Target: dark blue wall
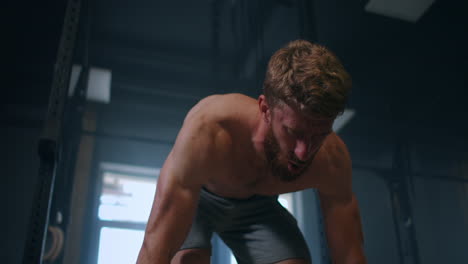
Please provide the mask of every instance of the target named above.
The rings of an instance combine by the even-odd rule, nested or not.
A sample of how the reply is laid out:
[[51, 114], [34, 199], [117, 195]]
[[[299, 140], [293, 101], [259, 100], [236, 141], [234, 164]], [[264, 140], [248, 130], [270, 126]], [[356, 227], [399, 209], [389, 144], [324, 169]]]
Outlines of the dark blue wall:
[[23, 249], [27, 231], [32, 203], [33, 195], [35, 189], [39, 164], [39, 158], [37, 154], [37, 143], [40, 133], [40, 129], [32, 128], [4, 127], [1, 130], [1, 144], [2, 148], [1, 155], [3, 190], [1, 193], [2, 200], [6, 202], [6, 212], [4, 209], [1, 218], [1, 224], [7, 236], [2, 238], [1, 257], [7, 260], [5, 263], [21, 263], [23, 253]]

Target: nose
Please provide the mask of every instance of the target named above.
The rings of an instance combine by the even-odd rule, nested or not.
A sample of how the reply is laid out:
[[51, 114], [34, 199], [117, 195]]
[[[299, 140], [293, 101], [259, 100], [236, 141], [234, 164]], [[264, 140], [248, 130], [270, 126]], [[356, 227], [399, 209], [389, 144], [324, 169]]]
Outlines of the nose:
[[303, 140], [297, 140], [296, 143], [294, 151], [295, 156], [300, 160], [302, 161], [306, 161], [308, 157], [309, 148], [309, 144]]

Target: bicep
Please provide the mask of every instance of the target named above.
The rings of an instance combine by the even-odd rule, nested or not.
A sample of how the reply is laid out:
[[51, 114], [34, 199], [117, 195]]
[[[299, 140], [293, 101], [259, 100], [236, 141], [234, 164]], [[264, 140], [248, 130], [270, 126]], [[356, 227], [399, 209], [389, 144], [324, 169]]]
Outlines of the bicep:
[[334, 225], [338, 225], [342, 222], [346, 222], [350, 219], [356, 219], [360, 217], [359, 214], [358, 202], [353, 192], [346, 196], [332, 196], [325, 194], [319, 192], [320, 201], [323, 215], [327, 222], [329, 222]]
[[157, 211], [164, 212], [170, 208], [176, 207], [180, 207], [185, 204], [192, 205], [196, 202], [198, 193], [201, 187], [207, 180], [208, 160], [214, 153], [212, 129], [200, 123], [196, 123], [195, 121], [185, 122], [177, 138], [174, 146], [164, 164], [158, 181], [158, 185], [154, 203], [156, 204]]
[[352, 170], [348, 159], [342, 159], [341, 162], [342, 165], [338, 167], [329, 175], [331, 180], [318, 191], [321, 206], [327, 230], [328, 237], [332, 239], [331, 243], [341, 243], [338, 241], [348, 241], [362, 238], [361, 231], [359, 210], [357, 200], [352, 190]]
[[347, 197], [332, 197], [322, 194], [320, 198], [328, 241], [329, 246], [334, 259], [339, 263], [344, 263], [344, 260], [350, 258], [357, 258], [361, 259], [363, 252], [362, 248], [363, 242], [363, 236], [360, 217], [357, 200], [354, 193]]
[[171, 168], [174, 161], [171, 152], [164, 165], [159, 177], [156, 192], [147, 225], [144, 239], [141, 251], [140, 251], [138, 263], [169, 263], [171, 258], [175, 254], [182, 244], [190, 228], [192, 219], [195, 213], [198, 197], [198, 189], [182, 184], [175, 179]]
[[[187, 213], [191, 212], [190, 208], [195, 207], [198, 199], [199, 185], [195, 179], [188, 183], [184, 178], [188, 178], [188, 176], [180, 175], [190, 173], [177, 166], [177, 161], [174, 156], [173, 152], [171, 152], [168, 157], [161, 171], [158, 181], [156, 193], [154, 198], [152, 210], [149, 221], [149, 227], [153, 227], [157, 226], [155, 222], [157, 221], [161, 223], [164, 219], [169, 218], [169, 223], [183, 222], [182, 219], [190, 219], [187, 214], [183, 217], [184, 212]], [[187, 171], [190, 167], [186, 167]]]
[[322, 185], [318, 192], [324, 219], [328, 241], [333, 257], [337, 263], [344, 263], [350, 260], [360, 260], [355, 263], [360, 263], [364, 259], [362, 250], [363, 238], [360, 215], [357, 200], [352, 190], [352, 169], [350, 157], [346, 147], [340, 139], [334, 149], [330, 151], [329, 160], [331, 164], [326, 183]]
[[181, 130], [173, 148], [162, 168], [158, 182], [157, 189], [146, 231], [147, 235], [153, 237], [155, 243], [160, 245], [164, 243], [170, 244], [171, 252], [176, 251], [183, 241], [188, 232], [195, 214], [201, 187], [207, 180], [207, 173], [206, 173], [208, 157], [212, 155], [213, 147], [211, 131], [207, 128], [199, 127], [190, 127], [190, 124], [186, 124]]
[[194, 217], [198, 200], [199, 190], [195, 185], [186, 185], [175, 177], [174, 163], [175, 161], [171, 153], [167, 159], [160, 174], [158, 181], [157, 188], [152, 207], [146, 228], [144, 244], [147, 249], [147, 254], [151, 255], [157, 260], [161, 260], [163, 264], [166, 259], [170, 259], [175, 254], [182, 244], [190, 228], [193, 217]]

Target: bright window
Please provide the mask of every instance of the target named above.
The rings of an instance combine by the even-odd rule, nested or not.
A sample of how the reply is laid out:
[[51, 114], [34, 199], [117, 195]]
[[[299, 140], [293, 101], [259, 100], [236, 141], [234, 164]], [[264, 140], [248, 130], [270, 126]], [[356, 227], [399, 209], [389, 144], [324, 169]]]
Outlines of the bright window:
[[100, 220], [137, 222], [144, 223], [147, 221], [152, 204], [153, 199], [156, 186], [155, 180], [141, 177], [131, 176], [125, 174], [121, 174], [106, 172], [103, 176], [103, 186], [100, 198], [100, 203], [98, 215]]
[[144, 237], [144, 231], [150, 212], [155, 192], [159, 170], [143, 169], [139, 167], [132, 167], [119, 165], [102, 170], [102, 187], [100, 191], [98, 213], [99, 236], [98, 253], [98, 264], [120, 264], [135, 263]]
[[293, 204], [293, 193], [285, 193], [287, 194], [283, 194], [279, 195], [278, 200], [278, 202], [292, 214], [294, 215]]
[[121, 264], [136, 263], [137, 258], [144, 235], [144, 230], [113, 228], [101, 227], [99, 248], [98, 263], [103, 264], [113, 263], [114, 264]]

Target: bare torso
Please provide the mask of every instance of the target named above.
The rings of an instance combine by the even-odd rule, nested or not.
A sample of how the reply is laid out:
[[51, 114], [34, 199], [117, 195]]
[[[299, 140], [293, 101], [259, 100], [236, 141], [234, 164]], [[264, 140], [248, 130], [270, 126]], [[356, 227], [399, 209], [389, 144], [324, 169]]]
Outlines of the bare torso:
[[329, 135], [320, 149], [315, 156], [313, 162], [303, 174], [295, 180], [290, 182], [285, 182], [273, 176], [262, 160], [259, 160], [254, 147], [251, 130], [256, 118], [258, 118], [258, 102], [254, 99], [240, 94], [220, 95], [214, 100], [196, 106], [194, 110], [204, 112], [208, 115], [217, 115], [214, 119], [224, 131], [221, 141], [222, 148], [226, 158], [221, 159], [221, 165], [218, 158], [216, 164], [206, 169], [208, 174], [207, 181], [204, 185], [208, 190], [221, 196], [233, 198], [246, 198], [256, 194], [263, 195], [272, 195], [297, 191], [309, 188], [318, 188], [329, 185], [337, 180], [330, 177], [333, 168], [330, 159], [330, 151], [336, 149], [336, 145], [343, 144], [334, 133]]
[[[174, 146], [161, 171], [156, 193], [146, 231], [143, 245], [137, 263], [169, 263], [179, 249], [190, 230], [192, 220], [196, 213], [200, 189], [204, 187], [216, 194], [224, 197], [244, 199], [255, 195], [274, 195], [302, 190], [309, 188], [317, 188], [326, 224], [328, 241], [334, 256], [341, 264], [345, 258], [354, 263], [363, 263], [362, 239], [357, 202], [352, 193], [351, 185], [351, 161], [345, 145], [336, 134], [331, 133], [315, 148], [312, 162], [299, 177], [287, 182], [281, 180], [270, 171], [263, 148], [267, 132], [271, 131], [269, 124], [279, 124], [269, 120], [270, 114], [266, 115], [262, 96], [257, 100], [238, 94], [211, 96], [200, 101], [188, 114]], [[297, 121], [318, 129], [313, 121]], [[209, 261], [209, 252], [204, 252], [203, 256]], [[302, 154], [295, 149], [294, 155]]]

